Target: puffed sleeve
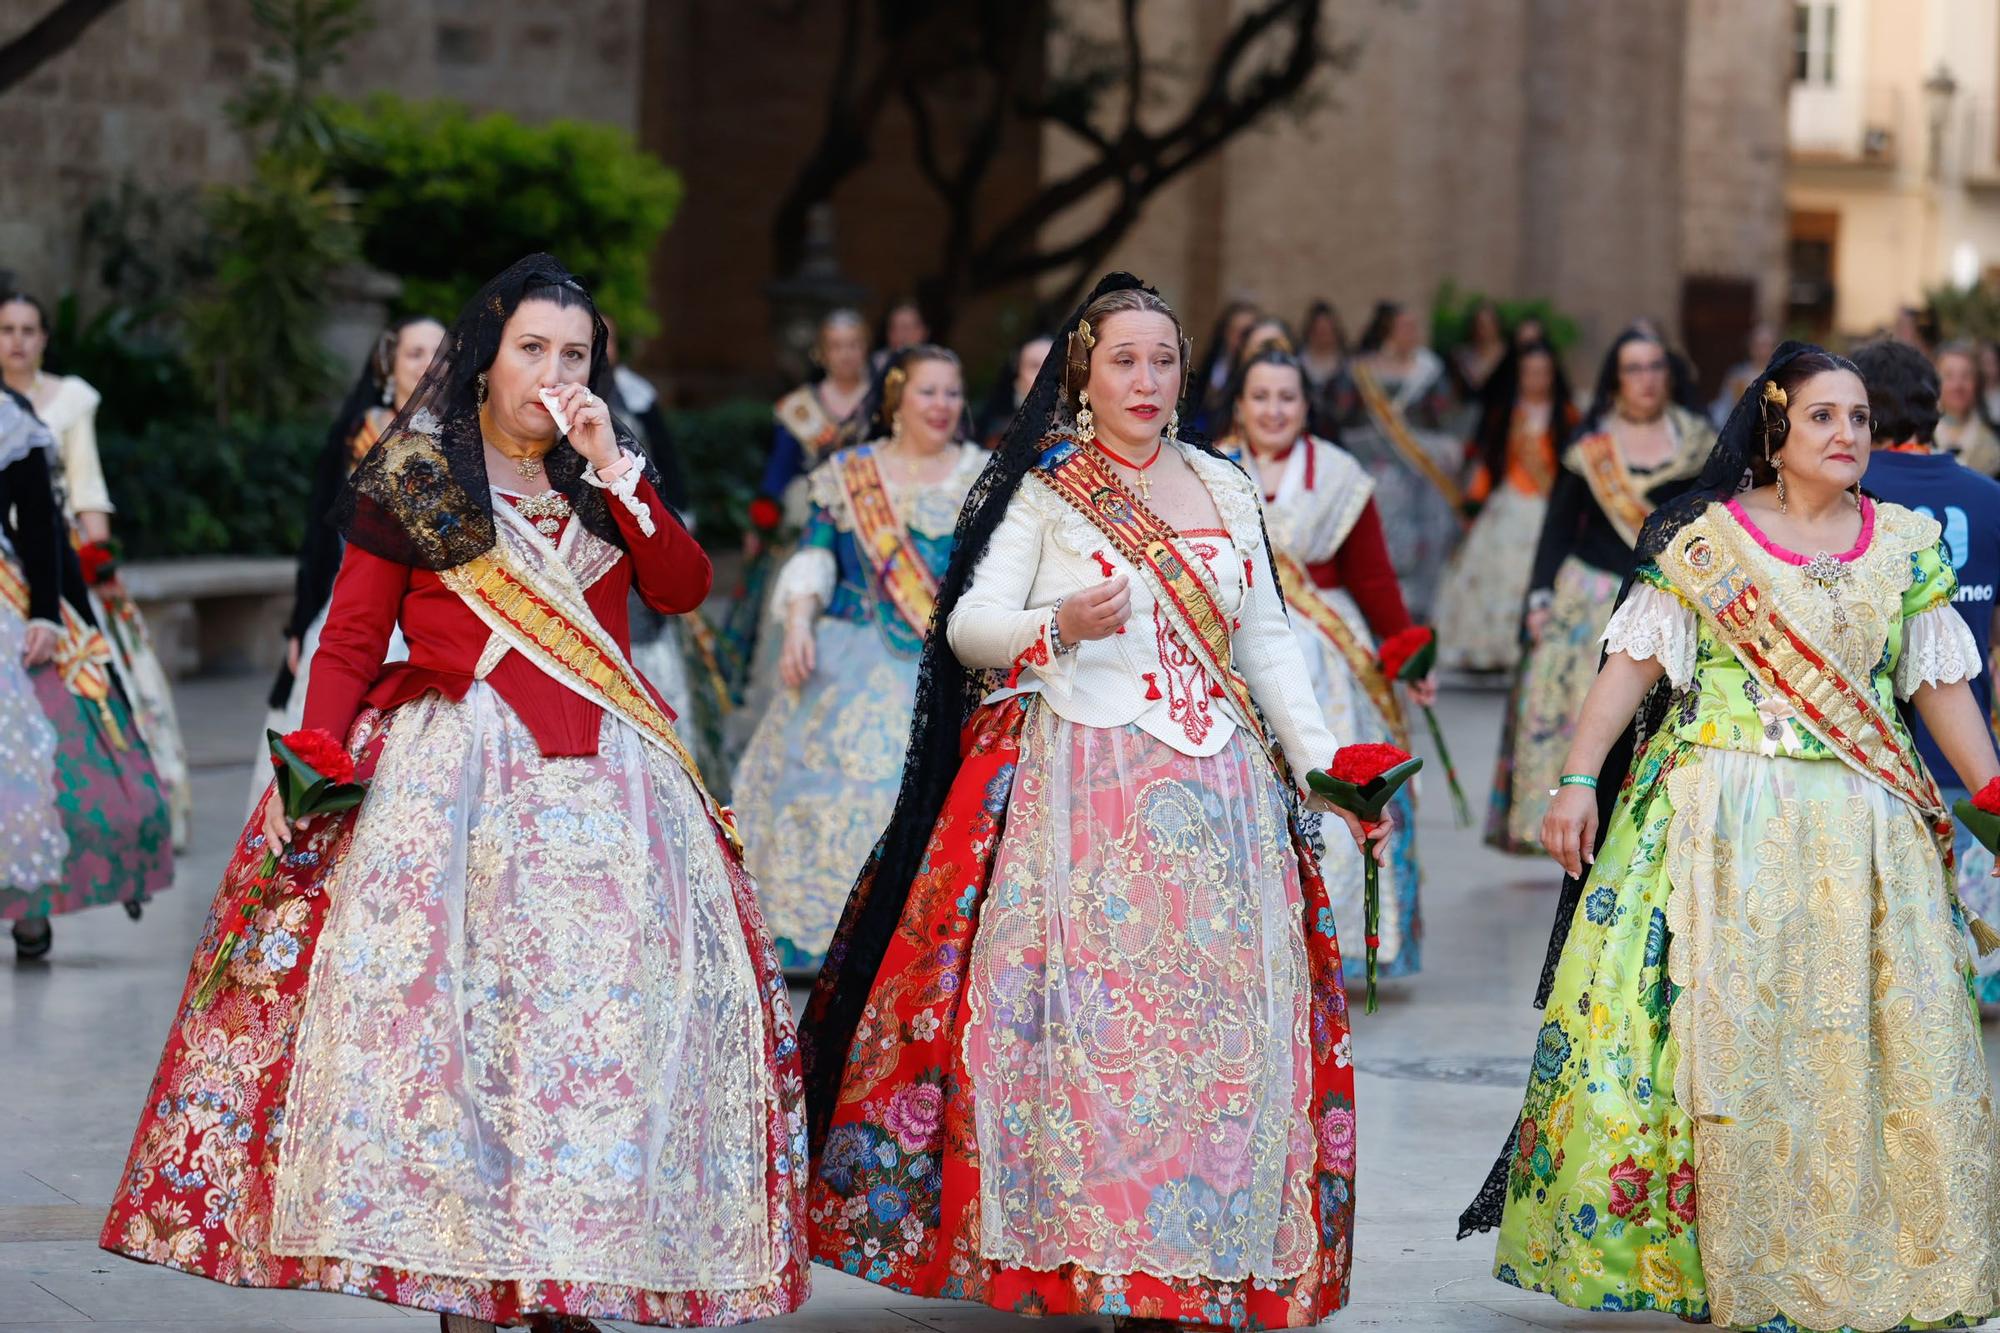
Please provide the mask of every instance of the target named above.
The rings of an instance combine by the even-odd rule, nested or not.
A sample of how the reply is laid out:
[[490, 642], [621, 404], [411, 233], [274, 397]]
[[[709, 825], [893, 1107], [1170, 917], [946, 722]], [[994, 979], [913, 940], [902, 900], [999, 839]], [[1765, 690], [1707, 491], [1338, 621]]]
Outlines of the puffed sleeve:
[[1631, 590], [1613, 614], [1601, 639], [1607, 653], [1624, 653], [1637, 660], [1653, 659], [1659, 661], [1675, 688], [1684, 688], [1691, 683], [1698, 656], [1699, 623], [1696, 613], [1671, 586], [1656, 564], [1648, 561], [1635, 574]]
[[108, 492], [100, 460], [94, 426], [95, 402], [93, 394], [93, 404], [62, 432], [60, 446], [70, 509], [76, 513], [114, 513], [115, 509]]
[[1248, 558], [1248, 584], [1232, 643], [1234, 661], [1301, 784], [1308, 770], [1329, 765], [1339, 744], [1327, 726], [1313, 690], [1304, 657], [1291, 625], [1264, 548], [1260, 545]]
[[816, 600], [818, 610], [824, 610], [832, 601], [838, 579], [838, 564], [833, 550], [837, 536], [835, 525], [825, 509], [816, 505], [811, 512], [797, 550], [788, 558], [779, 575], [770, 600], [769, 614], [775, 619], [783, 619], [797, 598], [806, 597]]
[[1925, 684], [1942, 685], [1973, 679], [1982, 667], [1976, 639], [1952, 602], [1958, 583], [1943, 541], [1911, 558], [1913, 578], [1903, 597], [1903, 636], [1894, 678], [1896, 696], [1906, 700]]
[[1039, 568], [1043, 533], [1042, 518], [1029, 489], [1036, 484], [1031, 478], [1016, 492], [946, 624], [947, 641], [962, 664], [973, 669], [1033, 668], [1043, 676], [1066, 670], [1071, 654], [1055, 655], [1050, 639], [1053, 617], [1049, 607], [1030, 608], [1027, 604]]

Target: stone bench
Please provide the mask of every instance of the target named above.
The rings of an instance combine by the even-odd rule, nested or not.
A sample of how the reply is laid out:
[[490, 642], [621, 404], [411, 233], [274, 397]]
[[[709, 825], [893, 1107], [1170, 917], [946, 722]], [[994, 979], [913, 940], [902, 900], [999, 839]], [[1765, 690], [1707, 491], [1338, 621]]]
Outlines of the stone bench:
[[287, 557], [217, 556], [127, 563], [122, 572], [124, 582], [145, 617], [164, 669], [173, 678], [196, 674], [274, 673], [284, 653], [283, 629], [291, 608], [297, 561]]

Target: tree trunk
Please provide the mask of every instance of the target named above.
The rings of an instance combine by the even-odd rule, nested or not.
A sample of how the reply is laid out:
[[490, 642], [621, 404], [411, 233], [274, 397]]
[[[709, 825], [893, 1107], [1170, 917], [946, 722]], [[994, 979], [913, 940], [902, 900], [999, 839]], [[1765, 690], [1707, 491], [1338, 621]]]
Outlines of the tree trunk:
[[92, 24], [119, 4], [122, 0], [62, 0], [59, 4], [25, 32], [0, 46], [0, 93], [4, 93], [33, 74], [45, 64], [67, 50]]

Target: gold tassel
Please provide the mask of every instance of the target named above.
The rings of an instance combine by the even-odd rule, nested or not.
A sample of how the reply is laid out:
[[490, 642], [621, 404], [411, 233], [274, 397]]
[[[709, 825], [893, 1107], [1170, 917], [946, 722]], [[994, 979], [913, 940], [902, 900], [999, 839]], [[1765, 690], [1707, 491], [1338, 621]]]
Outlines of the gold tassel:
[[1961, 908], [1964, 912], [1970, 932], [1981, 956], [1987, 956], [2000, 949], [2000, 932], [1968, 909], [1964, 909], [1961, 902]]

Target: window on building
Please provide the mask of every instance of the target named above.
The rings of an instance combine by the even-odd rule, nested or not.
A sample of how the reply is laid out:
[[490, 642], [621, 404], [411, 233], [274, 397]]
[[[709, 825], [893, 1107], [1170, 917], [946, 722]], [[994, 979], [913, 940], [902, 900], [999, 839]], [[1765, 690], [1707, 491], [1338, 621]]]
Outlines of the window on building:
[[1830, 0], [1800, 0], [1794, 6], [1793, 37], [1793, 78], [1795, 83], [1829, 87], [1835, 80], [1835, 34], [1838, 5]]

